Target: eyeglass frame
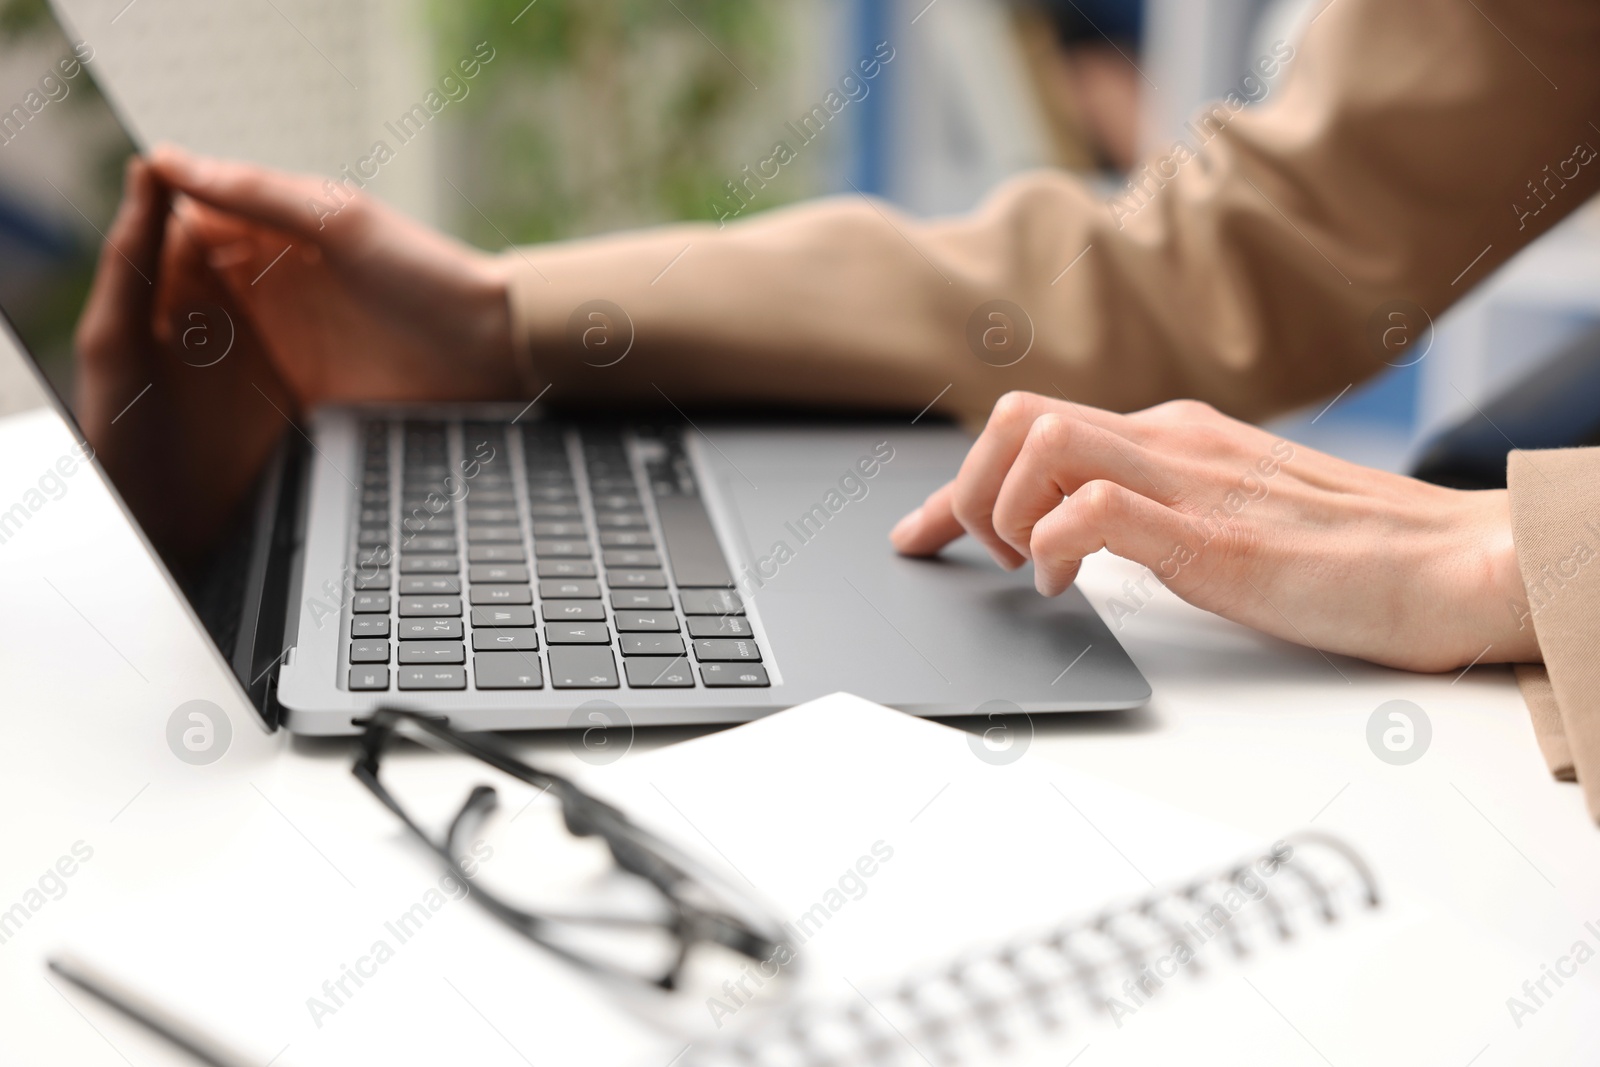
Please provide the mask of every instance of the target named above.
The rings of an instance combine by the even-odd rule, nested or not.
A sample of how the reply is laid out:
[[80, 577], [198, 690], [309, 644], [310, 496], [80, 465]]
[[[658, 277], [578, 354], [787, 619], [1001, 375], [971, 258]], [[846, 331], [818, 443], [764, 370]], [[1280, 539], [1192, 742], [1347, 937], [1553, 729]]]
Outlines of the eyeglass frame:
[[[752, 922], [687, 900], [678, 887], [692, 883], [713, 898], [738, 897], [737, 892], [657, 835], [638, 825], [618, 808], [590, 794], [563, 775], [535, 768], [511, 753], [491, 735], [459, 733], [440, 718], [407, 709], [379, 707], [366, 722], [351, 772], [459, 877], [469, 896], [523, 936], [571, 963], [604, 977], [643, 981], [667, 991], [676, 989], [691, 951], [698, 944], [718, 945], [758, 963], [771, 958], [783, 942], [776, 932], [761, 932]], [[561, 804], [564, 826], [576, 837], [598, 836], [605, 844], [617, 868], [649, 884], [659, 894], [673, 916], [666, 924], [647, 919], [543, 913], [525, 910], [474, 884], [457, 853], [456, 841], [469, 816], [486, 817], [498, 801], [494, 786], [475, 785], [450, 823], [442, 841], [436, 841], [410, 815], [378, 777], [382, 755], [402, 722], [409, 723], [461, 755], [476, 759], [522, 782], [554, 794]], [[658, 978], [648, 979], [639, 973], [589, 957], [540, 935], [540, 927], [560, 923], [664, 928], [678, 946], [672, 963]], [[752, 911], [760, 910], [757, 901], [739, 901]]]

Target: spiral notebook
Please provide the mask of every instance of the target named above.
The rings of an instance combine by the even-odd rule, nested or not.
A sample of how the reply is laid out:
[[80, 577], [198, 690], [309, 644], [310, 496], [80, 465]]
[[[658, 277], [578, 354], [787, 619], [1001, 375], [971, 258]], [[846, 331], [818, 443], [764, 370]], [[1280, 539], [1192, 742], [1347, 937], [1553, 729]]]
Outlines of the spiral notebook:
[[665, 833], [715, 854], [774, 900], [803, 973], [780, 994], [766, 996], [759, 971], [715, 1000], [673, 1067], [749, 1064], [842, 1065], [1061, 1064], [1096, 1039], [1170, 1035], [1155, 1018], [1183, 997], [1201, 998], [1274, 957], [1314, 951], [1321, 934], [1365, 921], [1381, 904], [1376, 876], [1353, 846], [1329, 835], [1304, 834], [1269, 843], [1088, 776], [1064, 772], [1027, 753], [1024, 733], [972, 735], [842, 694], [749, 725], [657, 753], [593, 782]]
[[1224, 966], [1235, 965], [1263, 949], [1299, 939], [1308, 925], [1330, 926], [1381, 906], [1376, 883], [1364, 860], [1347, 843], [1330, 835], [1306, 834], [1280, 841], [1261, 854], [1071, 922], [982, 947], [906, 975], [881, 988], [852, 990], [853, 995], [780, 1006], [734, 1034], [708, 1036], [679, 1059], [683, 1067], [776, 1063], [820, 1065], [961, 1064], [1000, 1058], [1060, 1063], [1047, 1050], [1077, 1036], [1081, 1046], [1101, 1023], [1118, 1028], [1187, 977], [1208, 977], [1214, 965], [1203, 961], [1210, 945], [1219, 944]]

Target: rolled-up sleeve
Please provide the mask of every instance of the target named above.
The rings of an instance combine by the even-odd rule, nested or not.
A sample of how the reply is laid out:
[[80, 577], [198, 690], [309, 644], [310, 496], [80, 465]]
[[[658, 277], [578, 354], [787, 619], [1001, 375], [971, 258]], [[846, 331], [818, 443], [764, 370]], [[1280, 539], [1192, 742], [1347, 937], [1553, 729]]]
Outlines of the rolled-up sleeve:
[[1513, 537], [1527, 597], [1525, 604], [1511, 606], [1536, 635], [1544, 664], [1520, 666], [1516, 672], [1546, 761], [1556, 778], [1579, 781], [1592, 816], [1600, 823], [1600, 448], [1513, 452], [1508, 461]]

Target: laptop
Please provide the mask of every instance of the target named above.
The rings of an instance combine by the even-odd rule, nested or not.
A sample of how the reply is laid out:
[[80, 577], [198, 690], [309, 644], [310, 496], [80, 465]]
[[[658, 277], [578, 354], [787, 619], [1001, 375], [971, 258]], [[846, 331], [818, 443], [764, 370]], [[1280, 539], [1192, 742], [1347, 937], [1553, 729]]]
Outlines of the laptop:
[[[205, 492], [175, 463], [163, 498], [117, 484], [115, 463], [100, 466], [128, 517], [266, 725], [317, 736], [354, 733], [378, 704], [418, 708], [471, 731], [740, 722], [841, 689], [922, 716], [1119, 709], [1144, 703], [1150, 687], [1081, 593], [1039, 598], [1027, 572], [1005, 574], [970, 540], [929, 561], [897, 557], [886, 538], [892, 523], [955, 473], [971, 441], [960, 429], [924, 419], [734, 418], [555, 416], [546, 404], [329, 407], [283, 423], [269, 459], [222, 453], [211, 460], [252, 486], [218, 533], [177, 548], [163, 506]], [[12, 20], [0, 42], [4, 70], [38, 69], [41, 78], [0, 119], [0, 304], [6, 320], [3, 342], [35, 367], [70, 422], [75, 367], [71, 337], [135, 141], [95, 82], [94, 44], [68, 34], [40, 3], [38, 18]], [[134, 381], [115, 424], [120, 445], [160, 454], [168, 428]], [[224, 337], [203, 358], [182, 361], [203, 376]]]

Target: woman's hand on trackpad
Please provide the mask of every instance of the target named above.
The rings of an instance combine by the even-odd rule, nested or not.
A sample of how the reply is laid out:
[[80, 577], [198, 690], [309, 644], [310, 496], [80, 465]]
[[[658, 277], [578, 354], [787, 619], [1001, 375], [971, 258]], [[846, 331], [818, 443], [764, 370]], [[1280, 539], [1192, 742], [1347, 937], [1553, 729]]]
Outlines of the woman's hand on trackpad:
[[1008, 570], [1032, 560], [1039, 592], [1056, 596], [1073, 583], [1084, 557], [1103, 548], [1143, 565], [1176, 595], [1201, 608], [1297, 643], [1408, 669], [1446, 670], [1470, 663], [1538, 660], [1535, 635], [1511, 607], [1526, 600], [1513, 546], [1507, 493], [1456, 491], [1343, 461], [1289, 442], [1193, 401], [1177, 401], [1125, 416], [1035, 394], [1015, 393], [1002, 397], [955, 478], [899, 523], [890, 538], [906, 555], [931, 555], [963, 534], [974, 536]]

